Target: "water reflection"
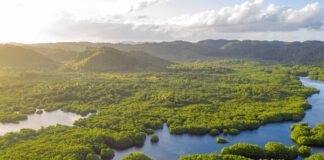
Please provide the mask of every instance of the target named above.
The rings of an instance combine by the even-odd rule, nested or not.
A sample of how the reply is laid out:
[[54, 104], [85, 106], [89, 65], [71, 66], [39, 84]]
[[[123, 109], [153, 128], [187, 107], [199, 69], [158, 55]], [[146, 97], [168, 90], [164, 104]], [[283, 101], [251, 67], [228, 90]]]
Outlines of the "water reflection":
[[64, 112], [60, 110], [56, 110], [58, 111], [47, 112], [45, 111], [41, 114], [36, 114], [28, 115], [28, 119], [26, 120], [21, 121], [18, 123], [0, 123], [0, 135], [2, 135], [8, 132], [13, 132], [18, 131], [23, 128], [39, 129], [39, 128], [57, 124], [72, 126], [75, 120], [82, 118], [82, 116], [77, 114]]

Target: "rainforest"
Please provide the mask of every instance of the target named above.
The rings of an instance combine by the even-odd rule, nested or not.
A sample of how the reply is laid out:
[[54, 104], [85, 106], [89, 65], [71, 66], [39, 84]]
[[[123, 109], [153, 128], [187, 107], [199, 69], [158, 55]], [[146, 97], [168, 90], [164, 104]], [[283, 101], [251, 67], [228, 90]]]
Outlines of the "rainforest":
[[[307, 98], [320, 93], [320, 88], [306, 86], [302, 81], [301, 77], [309, 77], [308, 81], [317, 80], [323, 80], [324, 70], [319, 64], [286, 63], [266, 60], [231, 58], [198, 59], [193, 61], [172, 62], [139, 51], [133, 52], [122, 51], [108, 47], [104, 48], [89, 48], [79, 53], [72, 61], [68, 58], [62, 61], [38, 53], [29, 47], [4, 45], [0, 47], [0, 55], [6, 62], [1, 62], [0, 79], [0, 121], [3, 126], [17, 124], [28, 121], [31, 115], [40, 115], [57, 111], [81, 115], [69, 125], [61, 124], [55, 124], [33, 128], [18, 128], [14, 131], [5, 131], [0, 125], [0, 159], [7, 160], [82, 160], [119, 159], [132, 160], [165, 159], [149, 152], [141, 152], [141, 147], [149, 145], [158, 145], [166, 140], [160, 133], [163, 129], [168, 136], [179, 136], [208, 137], [215, 146], [219, 144], [222, 148], [215, 153], [191, 152], [168, 157], [169, 159], [192, 160], [214, 160], [259, 159], [263, 158], [276, 159], [295, 159], [299, 158], [318, 159], [312, 157], [323, 157], [322, 150], [317, 150], [313, 156], [311, 146], [323, 147], [323, 124], [318, 124], [312, 128], [306, 122], [300, 123], [312, 108]], [[243, 134], [269, 124], [288, 123], [295, 123], [285, 129], [291, 130], [291, 136], [285, 139], [295, 144], [290, 146], [283, 142], [268, 142], [262, 146], [246, 143], [231, 143], [231, 137], [237, 137]], [[21, 53], [28, 60], [20, 63], [21, 59], [14, 56]], [[123, 152], [135, 147], [140, 151], [128, 153]]]

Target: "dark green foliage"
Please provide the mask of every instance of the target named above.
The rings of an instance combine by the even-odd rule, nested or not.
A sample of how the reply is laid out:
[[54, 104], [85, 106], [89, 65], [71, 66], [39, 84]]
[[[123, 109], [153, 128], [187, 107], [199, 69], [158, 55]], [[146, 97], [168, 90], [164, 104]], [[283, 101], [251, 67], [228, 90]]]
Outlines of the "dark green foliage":
[[310, 157], [305, 159], [306, 160], [323, 160], [324, 158], [324, 154], [315, 154], [311, 156]]
[[101, 157], [105, 159], [113, 159], [113, 158], [115, 155], [114, 151], [112, 149], [108, 148], [103, 148], [102, 150], [101, 148], [100, 155]]
[[290, 153], [290, 152], [289, 148], [284, 145], [280, 143], [270, 142], [269, 142], [265, 145], [265, 149], [267, 157], [270, 157], [276, 159], [289, 159]]
[[146, 129], [146, 133], [149, 135], [150, 135], [154, 134], [154, 130], [152, 129]]
[[228, 143], [228, 140], [224, 139], [226, 138], [217, 137], [216, 140], [217, 143], [223, 144]]
[[[37, 160], [48, 159], [54, 156], [61, 156], [62, 158], [69, 157], [73, 157], [77, 156], [77, 158], [71, 158], [77, 160], [84, 160], [88, 154], [95, 153], [101, 154], [104, 157], [111, 157], [113, 154], [112, 150], [104, 146], [108, 146], [114, 148], [127, 148], [136, 145], [136, 133], [132, 132], [119, 132], [103, 129], [84, 129], [61, 126], [53, 126], [42, 129], [36, 132], [32, 130], [24, 130], [20, 132], [7, 134], [0, 138], [0, 159], [13, 159], [17, 160], [30, 159]], [[144, 143], [144, 139], [141, 143]], [[36, 153], [37, 157], [34, 157]]]
[[250, 144], [239, 143], [229, 147], [224, 147], [221, 151], [222, 154], [225, 155], [229, 154], [232, 155], [237, 155], [246, 157], [254, 159], [265, 158], [266, 154], [263, 148], [259, 147], [258, 145]]
[[209, 130], [207, 127], [199, 126], [188, 126], [188, 130], [186, 131], [190, 134], [201, 135], [207, 134]]
[[280, 143], [270, 142], [269, 142], [265, 145], [264, 149], [261, 147], [257, 145], [253, 144], [247, 144], [241, 143], [235, 144], [229, 147], [224, 147], [220, 152], [224, 155], [230, 154], [231, 155], [236, 155], [243, 156], [248, 158], [257, 159], [281, 159], [292, 160], [296, 159], [298, 155], [297, 150], [298, 149], [294, 146], [289, 147], [289, 148], [284, 145]]
[[298, 156], [298, 147], [294, 146], [290, 146], [292, 147], [289, 147], [289, 153], [290, 151], [289, 158], [288, 159], [292, 160], [297, 158]]
[[208, 155], [190, 155], [182, 156], [177, 160], [251, 160], [251, 159], [240, 156], [232, 155], [222, 155], [210, 154]]
[[223, 132], [224, 135], [228, 135], [229, 133], [229, 129], [224, 129]]
[[307, 123], [303, 123], [299, 124], [295, 124], [291, 126], [291, 131], [292, 129], [291, 135], [291, 139], [300, 145], [311, 146], [324, 146], [324, 124], [319, 124], [317, 125], [313, 128], [309, 127]]
[[105, 148], [122, 149], [144, 144], [146, 134], [152, 130], [162, 128], [164, 122], [168, 124], [171, 133], [178, 134], [208, 134], [214, 129], [225, 133], [232, 134], [242, 130], [253, 129], [267, 123], [294, 120], [296, 116], [301, 117], [305, 114], [305, 107], [309, 103], [304, 99], [317, 90], [304, 87], [296, 77], [289, 72], [291, 68], [276, 64], [266, 64], [258, 62], [235, 60], [223, 60], [222, 61], [185, 63], [170, 66], [168, 71], [152, 73], [114, 74], [92, 74], [27, 72], [23, 73], [16, 72], [12, 73], [0, 70], [0, 122], [16, 122], [21, 119], [26, 119], [28, 114], [34, 114], [36, 109], [53, 110], [59, 109], [84, 115], [98, 110], [96, 114], [77, 120], [72, 127], [48, 127], [38, 131], [26, 130], [16, 133], [10, 133], [0, 138], [0, 159], [13, 159], [18, 160], [35, 159], [33, 152], [37, 150], [38, 159], [46, 159], [57, 156], [62, 159], [85, 159], [88, 154], [100, 154], [101, 150]]
[[324, 64], [322, 61], [320, 64], [308, 66], [303, 66], [297, 65], [293, 67], [292, 73], [296, 75], [307, 76], [311, 79], [316, 80], [324, 80]]
[[229, 129], [228, 132], [230, 135], [237, 135], [241, 132], [237, 129]]
[[157, 135], [153, 134], [152, 136], [151, 134], [151, 139], [149, 140], [153, 143], [157, 143], [159, 141], [159, 137]]
[[220, 133], [218, 129], [211, 129], [209, 133], [211, 136], [218, 136]]
[[89, 154], [88, 155], [87, 153], [86, 160], [101, 160], [98, 155], [91, 153]]
[[305, 158], [305, 157], [309, 157], [311, 154], [311, 148], [306, 146], [301, 146], [298, 150], [298, 155]]
[[131, 153], [127, 156], [121, 159], [124, 160], [153, 160], [151, 158], [142, 153], [138, 152], [135, 152]]
[[170, 126], [169, 128], [169, 132], [172, 134], [183, 134], [187, 132], [187, 129], [182, 127], [174, 126]]

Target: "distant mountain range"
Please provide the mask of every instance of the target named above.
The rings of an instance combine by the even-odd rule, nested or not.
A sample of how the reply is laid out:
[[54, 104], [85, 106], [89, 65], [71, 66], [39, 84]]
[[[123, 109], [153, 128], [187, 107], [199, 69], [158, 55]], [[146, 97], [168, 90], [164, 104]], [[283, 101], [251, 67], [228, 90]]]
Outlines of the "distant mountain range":
[[183, 41], [179, 41], [155, 43], [147, 43], [131, 44], [119, 43], [115, 44], [109, 43], [71, 42], [53, 43], [34, 44], [33, 47], [43, 47], [55, 49], [62, 49], [70, 51], [70, 54], [83, 51], [89, 47], [110, 47], [125, 51], [140, 50], [148, 53], [154, 56], [162, 58], [173, 62], [213, 58], [233, 58], [248, 59], [269, 60], [290, 63], [298, 63], [309, 64], [320, 63], [324, 61], [324, 42], [318, 41], [292, 42], [270, 41], [253, 41], [223, 40], [205, 40], [194, 43]]
[[290, 64], [318, 64], [324, 62], [324, 42], [318, 41], [294, 42], [268, 41], [249, 41], [227, 40], [205, 40], [194, 43], [183, 41], [179, 41], [155, 43], [117, 43], [119, 44], [105, 43], [75, 42], [45, 43], [35, 44], [22, 44], [0, 45], [0, 67], [27, 69], [46, 69], [67, 68], [71, 70], [83, 72], [128, 72], [139, 71], [158, 70], [166, 68], [172, 62], [189, 61], [207, 59], [227, 58], [246, 59], [267, 60]]

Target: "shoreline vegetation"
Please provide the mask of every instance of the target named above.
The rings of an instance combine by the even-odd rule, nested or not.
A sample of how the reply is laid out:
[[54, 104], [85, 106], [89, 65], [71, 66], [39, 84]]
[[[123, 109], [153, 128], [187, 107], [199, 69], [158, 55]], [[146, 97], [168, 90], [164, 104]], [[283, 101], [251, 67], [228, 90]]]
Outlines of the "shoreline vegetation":
[[[207, 61], [173, 64], [168, 67], [168, 71], [139, 73], [101, 73], [97, 74], [83, 73], [44, 73], [40, 72], [8, 73], [1, 74], [0, 95], [0, 122], [16, 122], [24, 118], [28, 114], [35, 113], [38, 108], [47, 111], [61, 109], [67, 112], [71, 112], [83, 115], [98, 111], [98, 114], [91, 115], [86, 118], [75, 121], [74, 126], [70, 127], [60, 125], [43, 128], [39, 130], [24, 129], [16, 133], [9, 133], [0, 137], [0, 159], [45, 159], [52, 157], [59, 159], [85, 159], [96, 154], [106, 158], [111, 149], [125, 149], [130, 147], [143, 145], [146, 138], [156, 130], [161, 128], [165, 122], [168, 126], [171, 134], [215, 135], [224, 134], [236, 135], [245, 130], [255, 129], [265, 124], [288, 121], [293, 121], [297, 122], [303, 118], [307, 109], [312, 108], [305, 98], [319, 92], [315, 89], [304, 87], [296, 76], [301, 76], [304, 68], [300, 67], [291, 67], [284, 65], [245, 60], [222, 60], [218, 61]], [[158, 142], [158, 138], [153, 135], [153, 142]]]
[[324, 147], [324, 123], [318, 124], [313, 128], [312, 128], [306, 123], [301, 123], [299, 124], [295, 124], [291, 126], [291, 139], [299, 145], [309, 146], [313, 146]]

